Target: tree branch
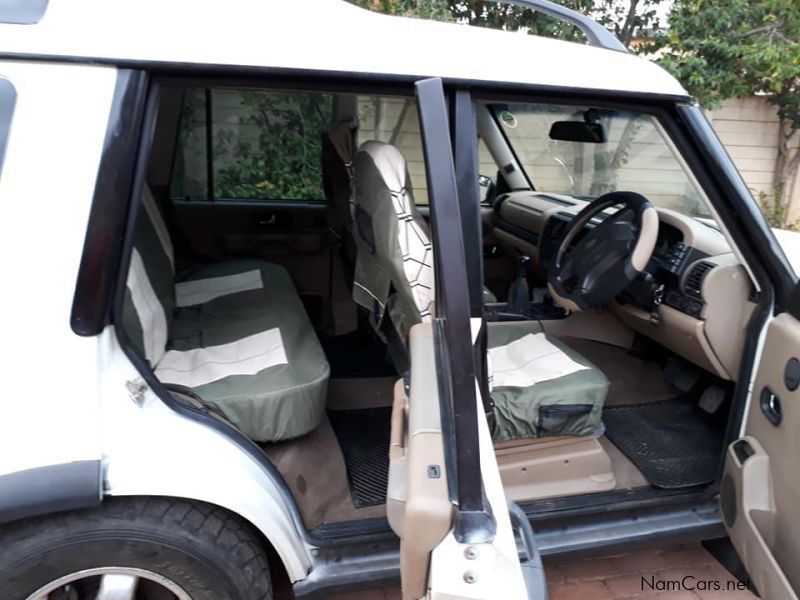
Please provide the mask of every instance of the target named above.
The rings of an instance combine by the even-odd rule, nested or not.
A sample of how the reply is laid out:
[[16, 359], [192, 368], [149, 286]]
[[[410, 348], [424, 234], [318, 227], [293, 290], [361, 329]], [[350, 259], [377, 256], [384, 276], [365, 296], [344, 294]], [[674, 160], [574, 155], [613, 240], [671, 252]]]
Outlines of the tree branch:
[[787, 184], [791, 183], [790, 179], [796, 175], [799, 168], [800, 170], [800, 149], [795, 149], [791, 159], [787, 162], [784, 169], [784, 173], [786, 180]]
[[739, 34], [735, 37], [741, 37], [739, 38], [748, 37], [761, 33], [767, 32], [775, 29], [777, 25], [773, 25], [761, 26]]
[[775, 24], [758, 27], [737, 35], [736, 38], [745, 38], [762, 33], [767, 33], [771, 40], [777, 37], [786, 42], [793, 43], [785, 35], [782, 30], [783, 30], [785, 26], [783, 22], [780, 22]]
[[621, 38], [621, 42], [627, 47], [629, 46], [633, 38], [634, 26], [639, 0], [630, 0], [629, 9], [622, 27], [620, 36]]

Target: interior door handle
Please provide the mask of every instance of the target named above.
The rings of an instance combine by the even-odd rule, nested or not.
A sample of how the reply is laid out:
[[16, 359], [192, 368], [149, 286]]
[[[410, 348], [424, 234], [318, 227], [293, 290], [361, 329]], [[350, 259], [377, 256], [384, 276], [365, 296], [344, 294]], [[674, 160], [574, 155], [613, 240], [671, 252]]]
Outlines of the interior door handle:
[[405, 444], [406, 418], [405, 414], [406, 400], [405, 396], [400, 396], [394, 399], [391, 416], [390, 437], [390, 460], [404, 458], [406, 451]]
[[769, 387], [764, 387], [761, 392], [760, 397], [760, 404], [762, 412], [770, 423], [774, 426], [780, 426], [782, 419], [782, 407], [780, 399]]
[[277, 215], [273, 213], [267, 216], [259, 217], [257, 219], [257, 224], [260, 226], [270, 226], [276, 224], [277, 220]]

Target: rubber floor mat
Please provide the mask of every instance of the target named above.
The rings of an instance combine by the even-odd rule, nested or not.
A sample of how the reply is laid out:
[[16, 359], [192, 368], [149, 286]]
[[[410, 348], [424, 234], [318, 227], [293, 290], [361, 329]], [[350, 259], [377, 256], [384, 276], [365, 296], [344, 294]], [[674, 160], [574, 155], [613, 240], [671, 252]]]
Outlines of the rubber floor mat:
[[351, 410], [332, 410], [327, 412], [344, 457], [350, 490], [354, 506], [359, 508], [385, 504], [388, 481], [391, 407]]
[[680, 397], [644, 404], [612, 406], [604, 408], [603, 419], [608, 439], [630, 459], [652, 485], [660, 488], [673, 489], [697, 486], [710, 483], [716, 479], [722, 458], [723, 428], [689, 399]]

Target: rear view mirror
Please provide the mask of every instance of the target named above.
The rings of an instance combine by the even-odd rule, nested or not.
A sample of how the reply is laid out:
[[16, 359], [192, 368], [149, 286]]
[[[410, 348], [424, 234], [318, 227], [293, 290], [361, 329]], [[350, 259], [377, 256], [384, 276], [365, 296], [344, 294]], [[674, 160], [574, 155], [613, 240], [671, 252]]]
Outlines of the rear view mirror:
[[604, 125], [597, 123], [591, 123], [575, 121], [558, 121], [553, 123], [549, 135], [550, 139], [562, 141], [585, 143], [605, 143], [607, 140], [607, 135]]

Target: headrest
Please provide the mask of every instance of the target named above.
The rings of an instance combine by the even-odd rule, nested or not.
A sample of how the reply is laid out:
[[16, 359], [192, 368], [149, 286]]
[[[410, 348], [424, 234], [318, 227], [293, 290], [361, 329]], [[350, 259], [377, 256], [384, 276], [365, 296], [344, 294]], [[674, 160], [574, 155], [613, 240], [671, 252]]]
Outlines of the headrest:
[[406, 176], [407, 170], [406, 161], [401, 152], [393, 145], [386, 143], [372, 140], [363, 143], [358, 150], [359, 153], [365, 153], [369, 155], [388, 188], [393, 191], [397, 192], [404, 188], [406, 184]]

